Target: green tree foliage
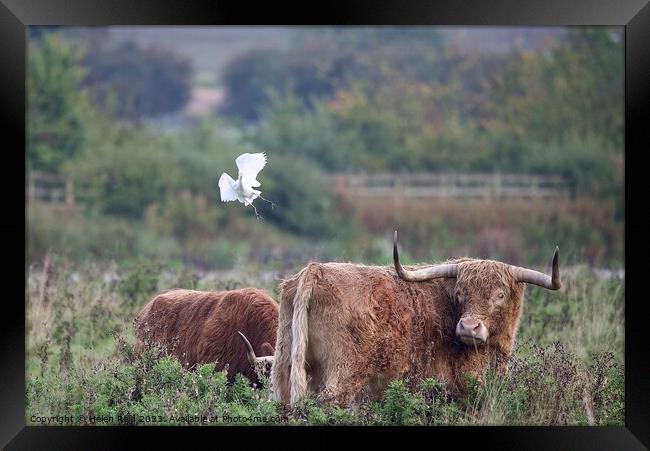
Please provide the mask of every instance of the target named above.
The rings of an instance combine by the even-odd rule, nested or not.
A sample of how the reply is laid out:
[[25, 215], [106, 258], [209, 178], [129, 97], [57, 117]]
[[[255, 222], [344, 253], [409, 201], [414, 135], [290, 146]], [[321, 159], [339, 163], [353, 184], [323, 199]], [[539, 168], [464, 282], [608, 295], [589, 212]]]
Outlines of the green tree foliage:
[[222, 81], [227, 91], [225, 103], [221, 108], [221, 113], [249, 121], [258, 119], [259, 110], [269, 102], [269, 90], [273, 90], [297, 94], [302, 97], [313, 96], [322, 96], [332, 91], [331, 83], [326, 74], [321, 72], [319, 67], [313, 59], [299, 53], [288, 53], [277, 50], [252, 50], [231, 61], [226, 67], [222, 75]]
[[[236, 156], [243, 152], [241, 148], [227, 144], [225, 140], [213, 137], [214, 129], [209, 125], [202, 125], [197, 128], [190, 128], [178, 136], [161, 135], [143, 125], [137, 126], [118, 125], [105, 116], [92, 135], [93, 147], [82, 153], [71, 166], [70, 173], [84, 189], [86, 196], [85, 202], [101, 212], [133, 219], [142, 218], [149, 207], [154, 205], [164, 217], [171, 215], [173, 210], [190, 212], [204, 204], [214, 204], [220, 200], [217, 182], [221, 172], [232, 172]], [[158, 208], [172, 208], [165, 214]], [[187, 205], [181, 205], [183, 199], [189, 201]]]
[[574, 120], [577, 134], [583, 137], [595, 134], [606, 144], [622, 150], [623, 138], [623, 79], [624, 57], [621, 46], [622, 36], [620, 32], [614, 32], [603, 27], [596, 28], [574, 28], [569, 31], [565, 45], [557, 47], [553, 54], [554, 60], [560, 74], [555, 82], [558, 89], [565, 88], [560, 94], [575, 105], [578, 113], [567, 119]]
[[58, 172], [64, 163], [77, 155], [85, 144], [87, 139], [87, 130], [91, 117], [87, 92], [78, 88], [86, 72], [80, 65], [82, 56], [80, 51], [56, 33], [47, 33], [36, 43], [32, 44], [29, 54], [27, 76], [28, 108], [28, 129], [27, 150], [29, 167], [36, 169]]
[[542, 55], [527, 51], [517, 52], [508, 59], [500, 78], [492, 78], [489, 88], [491, 110], [498, 120], [509, 124], [513, 134], [519, 137], [547, 143], [561, 143], [577, 137], [581, 139], [595, 136], [605, 145], [622, 148], [623, 104], [623, 56], [620, 33], [604, 28], [577, 28], [571, 28], [564, 39], [551, 46]]
[[223, 113], [248, 119], [256, 118], [256, 108], [264, 102], [266, 88], [280, 88], [282, 81], [278, 73], [277, 62], [282, 53], [275, 50], [255, 50], [234, 59], [227, 65], [222, 74], [222, 82], [227, 88], [226, 99], [221, 109]]
[[267, 219], [284, 229], [300, 235], [319, 238], [330, 238], [340, 232], [349, 218], [344, 218], [337, 214], [334, 208], [333, 194], [321, 172], [311, 163], [300, 158], [275, 155], [271, 163], [265, 168], [263, 190], [263, 196], [276, 203], [277, 207], [266, 205], [261, 201], [256, 201], [261, 214]]
[[156, 200], [161, 199], [178, 187], [180, 175], [175, 159], [174, 149], [162, 138], [146, 131], [136, 128], [131, 130], [120, 129], [109, 132], [107, 137], [94, 143], [94, 147], [83, 154], [75, 163], [72, 173], [79, 182], [87, 184], [87, 202], [104, 213], [133, 218], [142, 217], [145, 208]]
[[432, 80], [438, 76], [440, 69], [437, 59], [445, 47], [445, 37], [441, 30], [431, 27], [334, 27], [326, 28], [297, 30], [290, 53], [295, 54], [313, 61], [317, 61], [322, 73], [327, 73], [336, 88], [344, 87], [348, 82], [362, 79], [374, 84], [382, 81], [387, 74], [394, 70], [400, 71], [402, 78], [412, 80]]
[[94, 102], [109, 108], [120, 118], [137, 119], [144, 117], [176, 112], [185, 106], [190, 96], [192, 75], [192, 67], [188, 60], [168, 50], [156, 48], [143, 49], [131, 42], [126, 42], [115, 48], [101, 46], [86, 55], [82, 64], [88, 68], [88, 74], [83, 83], [90, 89]]
[[561, 41], [549, 47], [545, 53], [538, 55], [531, 52], [518, 52], [508, 60], [500, 78], [493, 78], [489, 84], [489, 108], [495, 124], [501, 131], [501, 136], [521, 149], [520, 166], [537, 172], [558, 173], [565, 175], [576, 188], [578, 193], [615, 197], [622, 208], [623, 162], [623, 58], [620, 33], [606, 28], [577, 28], [572, 28]]
[[313, 111], [307, 111], [307, 107], [302, 99], [295, 95], [281, 95], [276, 92], [269, 92], [269, 105], [261, 108], [259, 127], [247, 137], [254, 146], [265, 149], [271, 154], [279, 154], [304, 158], [310, 160], [315, 164], [326, 170], [336, 170], [343, 167], [351, 169], [359, 167], [354, 160], [359, 154], [353, 150], [358, 150], [358, 146], [337, 128], [330, 111], [325, 103], [314, 100], [311, 107]]
[[438, 44], [434, 37], [418, 30], [366, 29], [304, 30], [299, 33], [293, 53], [309, 49], [310, 58], [331, 69], [337, 57], [345, 59], [344, 74], [339, 74], [334, 93], [325, 97], [302, 97], [295, 92], [269, 91], [259, 112], [259, 122], [253, 142], [259, 146], [311, 159], [322, 168], [329, 171], [387, 170], [500, 171], [558, 173], [565, 175], [578, 194], [620, 196], [622, 181], [622, 50], [619, 31], [605, 28], [572, 28], [564, 37], [546, 43], [538, 50], [519, 50], [499, 55], [473, 53]]
[[[221, 77], [227, 93], [227, 100], [221, 111], [225, 114], [251, 121], [257, 121], [261, 109], [270, 103], [269, 89], [304, 98], [331, 98], [337, 90], [355, 80], [363, 79], [375, 83], [383, 80], [386, 72], [392, 70], [399, 70], [404, 78], [422, 80], [430, 80], [440, 71], [435, 63], [435, 56], [442, 48], [444, 41], [442, 34], [437, 29], [416, 27], [411, 29], [383, 27], [359, 29], [345, 28], [308, 30], [298, 31], [292, 48], [286, 51], [274, 50], [252, 50], [233, 60], [225, 69]], [[305, 107], [309, 108], [313, 104], [306, 102]]]

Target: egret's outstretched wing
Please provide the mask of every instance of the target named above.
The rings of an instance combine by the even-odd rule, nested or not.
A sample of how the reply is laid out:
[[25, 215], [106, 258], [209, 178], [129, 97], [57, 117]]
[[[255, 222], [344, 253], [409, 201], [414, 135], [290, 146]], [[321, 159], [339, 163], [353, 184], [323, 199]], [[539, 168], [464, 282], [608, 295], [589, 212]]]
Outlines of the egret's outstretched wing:
[[251, 181], [251, 186], [256, 187], [260, 186], [260, 184], [256, 179], [259, 172], [263, 169], [266, 164], [266, 155], [263, 153], [257, 153], [253, 154], [245, 153], [236, 158], [236, 164], [239, 170], [243, 173], [245, 178]]
[[227, 173], [223, 173], [220, 178], [218, 185], [220, 189], [221, 199], [224, 202], [233, 201], [238, 199], [236, 191], [232, 187], [232, 185], [235, 181]]

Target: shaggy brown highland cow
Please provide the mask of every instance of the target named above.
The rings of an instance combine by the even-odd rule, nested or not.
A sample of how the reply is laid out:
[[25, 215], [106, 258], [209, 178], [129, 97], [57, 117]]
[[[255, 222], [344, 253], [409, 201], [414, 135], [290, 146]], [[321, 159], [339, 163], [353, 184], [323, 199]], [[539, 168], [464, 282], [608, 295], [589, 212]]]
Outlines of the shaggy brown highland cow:
[[434, 376], [448, 384], [456, 394], [463, 392], [465, 372], [479, 376], [490, 364], [506, 372], [520, 316], [526, 282], [554, 290], [560, 289], [558, 251], [556, 247], [551, 277], [539, 272], [495, 261], [463, 258], [436, 265], [404, 268], [400, 265], [395, 232], [394, 253], [394, 268], [338, 263], [312, 263], [282, 284], [278, 334], [271, 380], [274, 399], [293, 404], [309, 391], [317, 393], [321, 399], [345, 406], [362, 402], [363, 398], [378, 399], [392, 379], [403, 378], [415, 383], [422, 379]]
[[278, 304], [263, 291], [252, 287], [229, 291], [214, 292], [174, 289], [160, 293], [147, 303], [135, 321], [136, 348], [141, 349], [154, 345], [162, 346], [171, 354], [177, 357], [184, 367], [192, 368], [201, 363], [216, 362], [216, 370], [222, 370], [228, 365], [228, 380], [232, 381], [237, 373], [241, 373], [252, 381], [259, 384], [259, 372], [268, 371], [272, 362], [278, 322]]

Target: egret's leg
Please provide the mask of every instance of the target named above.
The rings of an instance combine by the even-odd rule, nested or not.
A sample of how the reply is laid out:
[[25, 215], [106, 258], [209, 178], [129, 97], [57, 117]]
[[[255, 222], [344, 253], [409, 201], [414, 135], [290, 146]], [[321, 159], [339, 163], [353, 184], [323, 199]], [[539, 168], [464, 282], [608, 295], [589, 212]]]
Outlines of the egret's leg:
[[256, 196], [263, 200], [271, 204], [272, 209], [274, 208], [275, 204], [274, 202], [266, 199], [260, 195]]
[[248, 205], [252, 206], [255, 212], [256, 218], [259, 219], [263, 219], [263, 217], [262, 216], [258, 214], [256, 207], [252, 204], [252, 203]]

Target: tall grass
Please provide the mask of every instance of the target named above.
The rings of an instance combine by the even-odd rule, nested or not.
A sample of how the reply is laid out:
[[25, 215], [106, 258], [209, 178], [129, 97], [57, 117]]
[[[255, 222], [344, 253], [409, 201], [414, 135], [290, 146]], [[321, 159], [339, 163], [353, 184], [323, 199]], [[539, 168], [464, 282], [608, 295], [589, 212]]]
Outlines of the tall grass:
[[[184, 193], [167, 203], [150, 207], [142, 220], [128, 220], [67, 207], [35, 203], [28, 206], [28, 260], [41, 260], [50, 249], [77, 261], [159, 259], [181, 265], [218, 268], [233, 268], [238, 259], [289, 266], [304, 265], [309, 259], [361, 261], [372, 264], [385, 264], [391, 261], [392, 231], [399, 229], [405, 260], [432, 261], [464, 256], [499, 259], [513, 264], [546, 267], [550, 262], [555, 245], [560, 245], [562, 266], [587, 263], [591, 266], [621, 268], [623, 260], [623, 223], [612, 220], [615, 215], [615, 203], [590, 198], [550, 201], [541, 200], [503, 203], [441, 199], [427, 200], [394, 199], [355, 201], [353, 209], [349, 207], [351, 199], [336, 198], [335, 209], [341, 209], [348, 225], [337, 230], [327, 239], [296, 235], [274, 225], [270, 219], [256, 220], [252, 212], [244, 210], [230, 216], [229, 210], [207, 203], [203, 197]], [[318, 213], [314, 216], [328, 222], [328, 217]]]
[[557, 292], [551, 292], [532, 286], [527, 287], [519, 331], [519, 338], [541, 344], [550, 344], [559, 341], [574, 354], [583, 359], [589, 359], [593, 353], [611, 351], [620, 362], [623, 358], [624, 342], [624, 282], [619, 278], [608, 279], [600, 277], [592, 270], [585, 266], [578, 266], [570, 270], [563, 270], [562, 275], [563, 288]]
[[500, 259], [513, 264], [549, 265], [555, 245], [559, 245], [563, 264], [587, 263], [595, 266], [610, 267], [620, 267], [623, 260], [623, 221], [614, 221], [616, 206], [614, 202], [585, 197], [576, 199], [513, 201], [508, 202], [443, 199], [383, 199], [371, 200], [358, 204], [356, 212], [364, 229], [373, 234], [385, 234], [398, 227], [405, 251], [410, 252], [415, 260], [428, 261], [463, 256]]

